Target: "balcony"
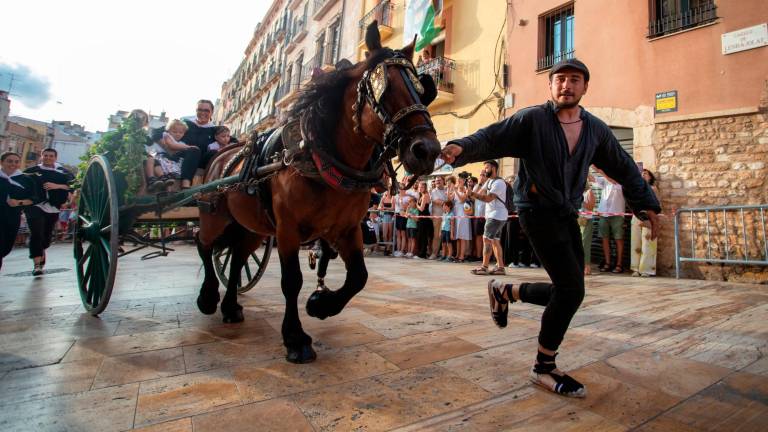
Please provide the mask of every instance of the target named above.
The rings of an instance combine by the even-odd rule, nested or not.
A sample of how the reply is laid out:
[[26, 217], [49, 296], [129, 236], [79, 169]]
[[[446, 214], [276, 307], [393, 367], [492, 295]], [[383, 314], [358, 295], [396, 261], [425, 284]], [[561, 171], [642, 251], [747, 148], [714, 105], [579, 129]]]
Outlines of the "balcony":
[[314, 0], [314, 11], [313, 20], [317, 21], [321, 20], [334, 4], [338, 2], [338, 0]]
[[387, 40], [393, 34], [392, 22], [394, 14], [394, 4], [389, 0], [383, 0], [363, 16], [363, 18], [359, 21], [360, 37], [359, 48], [365, 48], [365, 33], [368, 25], [375, 20], [377, 20], [382, 42]]
[[426, 61], [416, 67], [419, 74], [425, 73], [431, 75], [435, 82], [438, 92], [436, 99], [430, 104], [430, 108], [447, 104], [452, 103], [454, 99], [454, 79], [453, 75], [456, 69], [456, 64], [454, 60], [446, 57], [439, 57]]
[[569, 59], [573, 58], [575, 50], [571, 50], [569, 51], [564, 51], [548, 55], [542, 57], [537, 60], [537, 71], [542, 71], [550, 68], [556, 63], [562, 60]]
[[702, 2], [701, 6], [691, 8], [672, 14], [666, 14], [660, 11], [652, 11], [652, 18], [649, 22], [649, 28], [648, 38], [653, 38], [681, 31], [703, 25], [714, 21], [718, 18], [716, 12], [716, 6], [713, 0]]
[[278, 89], [277, 93], [275, 97], [276, 101], [274, 105], [280, 108], [285, 108], [291, 105], [295, 101], [298, 96], [298, 91], [300, 87], [299, 83], [293, 82], [282, 83]]
[[303, 20], [296, 19], [294, 22], [291, 30], [287, 39], [289, 41], [285, 49], [286, 55], [292, 52], [304, 38], [307, 34], [306, 28]]
[[339, 56], [340, 46], [337, 45], [334, 54], [334, 49], [330, 44], [326, 44], [324, 51], [323, 60], [321, 66], [320, 66], [323, 71], [326, 72], [335, 68], [335, 64], [340, 59], [336, 58]]

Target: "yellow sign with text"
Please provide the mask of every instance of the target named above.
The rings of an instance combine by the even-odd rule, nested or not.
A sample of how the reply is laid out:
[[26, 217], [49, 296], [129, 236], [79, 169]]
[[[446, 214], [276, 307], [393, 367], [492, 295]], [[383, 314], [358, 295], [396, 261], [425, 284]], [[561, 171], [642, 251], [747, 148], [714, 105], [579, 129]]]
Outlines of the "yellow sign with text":
[[655, 113], [661, 113], [672, 112], [677, 111], [678, 107], [677, 91], [669, 91], [667, 92], [657, 93], [655, 99]]

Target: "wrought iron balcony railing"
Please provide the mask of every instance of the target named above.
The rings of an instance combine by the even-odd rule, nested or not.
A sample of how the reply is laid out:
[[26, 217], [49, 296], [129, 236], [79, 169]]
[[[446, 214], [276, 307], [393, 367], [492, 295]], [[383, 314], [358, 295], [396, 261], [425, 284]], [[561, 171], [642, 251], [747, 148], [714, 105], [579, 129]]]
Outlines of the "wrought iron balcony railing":
[[394, 13], [394, 4], [389, 0], [383, 0], [363, 16], [363, 17], [359, 22], [359, 27], [361, 30], [361, 41], [365, 34], [365, 29], [373, 20], [377, 20], [379, 25], [392, 27], [392, 20]]
[[419, 74], [426, 73], [432, 76], [439, 90], [453, 93], [454, 89], [454, 83], [453, 74], [456, 68], [456, 62], [450, 58], [444, 57], [438, 57], [423, 62], [416, 67]]
[[568, 51], [564, 51], [548, 55], [538, 59], [537, 62], [537, 71], [545, 70], [550, 68], [556, 63], [562, 60], [573, 58], [575, 50]]
[[675, 14], [662, 15], [660, 12], [650, 20], [648, 37], [652, 38], [676, 32], [709, 23], [717, 19], [716, 6], [713, 0], [710, 0], [705, 2], [700, 6], [687, 9]]

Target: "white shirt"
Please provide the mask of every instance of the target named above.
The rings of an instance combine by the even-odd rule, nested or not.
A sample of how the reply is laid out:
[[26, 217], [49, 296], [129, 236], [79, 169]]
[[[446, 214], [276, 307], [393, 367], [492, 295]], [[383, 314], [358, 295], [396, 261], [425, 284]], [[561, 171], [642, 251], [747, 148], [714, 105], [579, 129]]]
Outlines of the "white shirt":
[[485, 188], [488, 194], [496, 195], [493, 200], [485, 203], [485, 215], [486, 219], [490, 219], [506, 221], [508, 217], [508, 212], [505, 204], [506, 196], [506, 190], [507, 186], [503, 179], [499, 178], [489, 179], [486, 183]]
[[596, 177], [596, 184], [603, 190], [600, 202], [597, 209], [598, 213], [624, 213], [626, 205], [623, 193], [622, 186], [617, 184], [612, 183], [601, 177]]
[[[474, 216], [480, 217], [484, 217], [485, 213], [486, 203], [478, 199], [475, 199], [474, 204]], [[478, 192], [486, 185], [484, 184], [481, 185], [477, 184], [472, 192]]]
[[445, 189], [434, 188], [430, 193], [431, 202], [430, 203], [430, 214], [434, 216], [439, 216], [444, 213], [441, 205], [436, 206], [432, 201], [438, 200], [443, 202], [447, 201], [447, 194]]

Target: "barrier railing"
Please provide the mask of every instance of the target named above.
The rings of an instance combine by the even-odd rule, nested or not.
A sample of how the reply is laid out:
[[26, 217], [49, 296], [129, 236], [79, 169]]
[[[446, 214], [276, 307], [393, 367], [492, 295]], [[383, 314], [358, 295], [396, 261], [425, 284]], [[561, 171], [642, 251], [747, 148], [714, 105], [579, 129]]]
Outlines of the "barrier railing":
[[[676, 277], [680, 278], [680, 268], [682, 263], [687, 262], [715, 263], [749, 265], [768, 265], [768, 239], [766, 235], [766, 220], [768, 216], [768, 204], [757, 205], [681, 208], [675, 211], [674, 228]], [[683, 250], [688, 248], [688, 238], [684, 243], [681, 237], [685, 231], [690, 237], [690, 250]]]

